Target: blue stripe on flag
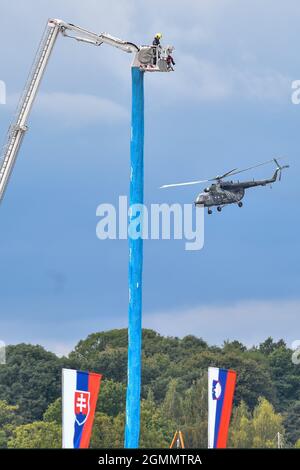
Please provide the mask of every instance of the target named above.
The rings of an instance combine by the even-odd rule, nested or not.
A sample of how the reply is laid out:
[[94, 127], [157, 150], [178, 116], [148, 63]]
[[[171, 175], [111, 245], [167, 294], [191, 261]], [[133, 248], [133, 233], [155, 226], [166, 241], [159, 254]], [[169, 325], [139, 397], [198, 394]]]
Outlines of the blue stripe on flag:
[[218, 447], [217, 446], [217, 443], [218, 437], [221, 418], [222, 413], [225, 390], [227, 375], [227, 371], [223, 369], [219, 369], [219, 380], [221, 387], [221, 393], [220, 397], [217, 401], [216, 414], [215, 421], [214, 442], [214, 448]]
[[[88, 391], [88, 387], [89, 375], [88, 373], [82, 372], [77, 371], [77, 381], [76, 390], [87, 391]], [[84, 426], [85, 425], [78, 425], [77, 421], [75, 421], [74, 430], [74, 438], [73, 442], [74, 444], [74, 448], [80, 448], [80, 444], [82, 433]], [[76, 415], [77, 418], [80, 415]]]

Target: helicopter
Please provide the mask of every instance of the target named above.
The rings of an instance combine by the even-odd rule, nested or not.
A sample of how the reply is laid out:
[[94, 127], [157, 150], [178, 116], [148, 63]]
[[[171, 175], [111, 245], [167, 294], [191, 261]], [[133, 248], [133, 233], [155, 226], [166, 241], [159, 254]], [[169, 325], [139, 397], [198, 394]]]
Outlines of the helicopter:
[[[205, 188], [204, 191], [199, 194], [194, 202], [195, 206], [203, 206], [208, 208], [208, 214], [212, 214], [212, 210], [211, 207], [216, 206], [218, 212], [221, 212], [223, 207], [230, 204], [237, 204], [240, 208], [244, 206], [242, 200], [245, 194], [245, 190], [249, 188], [271, 184], [281, 179], [281, 174], [283, 169], [289, 168], [289, 165], [280, 166], [277, 159], [273, 158], [273, 159], [255, 165], [250, 167], [239, 170], [235, 168], [221, 175], [209, 179], [193, 181], [181, 183], [169, 184], [161, 186], [161, 188], [166, 188], [191, 185], [214, 181], [210, 186]], [[276, 169], [272, 177], [268, 179], [247, 181], [222, 181], [226, 178], [273, 162], [275, 163]]]

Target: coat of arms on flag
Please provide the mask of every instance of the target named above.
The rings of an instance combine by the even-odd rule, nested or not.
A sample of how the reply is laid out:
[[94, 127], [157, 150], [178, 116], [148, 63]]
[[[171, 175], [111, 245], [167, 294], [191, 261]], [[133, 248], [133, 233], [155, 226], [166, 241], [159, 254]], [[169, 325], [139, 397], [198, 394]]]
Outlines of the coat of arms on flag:
[[212, 385], [212, 396], [213, 400], [219, 400], [221, 396], [222, 391], [222, 387], [219, 381], [220, 380], [213, 380]]
[[75, 418], [78, 425], [83, 425], [87, 419], [90, 411], [90, 392], [80, 391], [76, 390], [75, 392], [74, 403], [74, 409], [76, 418]]

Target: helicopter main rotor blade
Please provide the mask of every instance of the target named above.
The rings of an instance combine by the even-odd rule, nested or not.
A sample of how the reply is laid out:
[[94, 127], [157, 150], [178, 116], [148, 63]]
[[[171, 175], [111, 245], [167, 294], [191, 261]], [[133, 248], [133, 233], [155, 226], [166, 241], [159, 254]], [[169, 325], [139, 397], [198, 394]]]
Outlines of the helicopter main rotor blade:
[[266, 165], [275, 161], [276, 165], [281, 169], [285, 168], [286, 166], [282, 167], [281, 168], [277, 161], [278, 160], [273, 159], [266, 161], [265, 161], [249, 167], [239, 170], [235, 168], [227, 172], [220, 176], [217, 176], [213, 178], [203, 180], [199, 180], [187, 182], [170, 184], [164, 185], [160, 187], [161, 189], [166, 188], [183, 186], [194, 185], [212, 181], [219, 181], [226, 177], [235, 175], [261, 166]]
[[169, 184], [161, 186], [160, 189], [162, 189], [172, 187], [185, 186], [198, 184], [210, 181], [208, 180], [196, 180], [198, 181], [194, 181], [179, 183]]
[[[232, 176], [243, 172], [248, 171], [252, 169], [257, 168], [264, 165], [271, 163], [274, 163], [274, 159], [273, 159], [255, 165], [247, 168], [236, 171], [229, 172], [225, 175], [228, 176]], [[222, 178], [226, 177], [223, 174]]]
[[213, 178], [209, 179], [209, 181], [220, 180], [232, 174], [233, 174], [234, 171], [238, 169], [236, 168], [233, 169], [227, 172], [220, 176], [217, 176]]

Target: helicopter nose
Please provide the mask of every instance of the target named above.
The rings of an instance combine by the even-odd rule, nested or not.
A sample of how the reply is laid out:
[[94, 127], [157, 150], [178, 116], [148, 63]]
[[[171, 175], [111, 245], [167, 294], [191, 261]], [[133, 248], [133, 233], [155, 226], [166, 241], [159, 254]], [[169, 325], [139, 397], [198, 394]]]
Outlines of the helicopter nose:
[[195, 202], [195, 205], [204, 205], [204, 204], [205, 200], [204, 202], [203, 198], [197, 198]]
[[200, 205], [205, 203], [205, 197], [201, 194], [197, 196], [195, 203], [196, 205]]

